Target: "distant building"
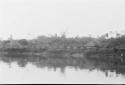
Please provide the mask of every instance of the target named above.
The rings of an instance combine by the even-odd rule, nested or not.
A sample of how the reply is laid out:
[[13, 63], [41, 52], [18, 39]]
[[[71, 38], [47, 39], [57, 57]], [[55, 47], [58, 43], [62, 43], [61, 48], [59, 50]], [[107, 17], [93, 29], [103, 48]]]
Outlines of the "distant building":
[[85, 48], [89, 49], [92, 48], [96, 48], [96, 44], [92, 41], [90, 42], [86, 44], [85, 43]]

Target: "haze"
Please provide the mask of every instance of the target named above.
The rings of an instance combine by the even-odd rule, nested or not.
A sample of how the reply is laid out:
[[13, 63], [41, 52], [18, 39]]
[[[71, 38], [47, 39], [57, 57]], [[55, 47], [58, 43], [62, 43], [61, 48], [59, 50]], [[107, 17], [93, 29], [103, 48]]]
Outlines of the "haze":
[[6, 39], [11, 35], [13, 35], [13, 38], [18, 39], [24, 38], [29, 39], [35, 38], [36, 36], [43, 35], [47, 35], [54, 34], [56, 33], [60, 35], [62, 32], [66, 32], [67, 36], [72, 37], [79, 35], [80, 36], [86, 36], [90, 35], [95, 36], [103, 34], [110, 31], [123, 31], [125, 27], [125, 1], [123, 0], [0, 0], [0, 38], [2, 39]]

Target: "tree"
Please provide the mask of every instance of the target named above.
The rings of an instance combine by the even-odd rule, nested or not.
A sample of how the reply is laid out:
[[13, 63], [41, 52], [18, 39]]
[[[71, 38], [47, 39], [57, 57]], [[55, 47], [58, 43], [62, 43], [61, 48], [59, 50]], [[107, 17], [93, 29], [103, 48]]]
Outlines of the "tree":
[[27, 46], [28, 45], [28, 41], [26, 39], [22, 39], [18, 41], [19, 44], [23, 46]]

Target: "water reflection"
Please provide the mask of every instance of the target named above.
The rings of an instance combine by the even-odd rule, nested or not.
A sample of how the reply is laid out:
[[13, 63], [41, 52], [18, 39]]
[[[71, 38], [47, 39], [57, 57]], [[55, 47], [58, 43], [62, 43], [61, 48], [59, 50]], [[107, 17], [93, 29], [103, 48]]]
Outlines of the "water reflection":
[[49, 71], [47, 67], [42, 68], [38, 68], [34, 65], [30, 63], [26, 63], [28, 64], [24, 67], [26, 68], [19, 67], [16, 62], [11, 63], [11, 68], [9, 68], [9, 65], [8, 65], [3, 62], [1, 62], [0, 65], [0, 83], [27, 83], [25, 84], [33, 83], [37, 84], [38, 83], [79, 83], [77, 84], [84, 83], [88, 83], [92, 84], [96, 83], [101, 84], [99, 83], [104, 84], [108, 83], [111, 84], [109, 83], [113, 84], [111, 83], [120, 84], [125, 83], [125, 79], [120, 76], [120, 75], [116, 77], [115, 73], [110, 72], [108, 73], [112, 76], [108, 77], [104, 77], [106, 76], [101, 72], [103, 71], [96, 70], [90, 71], [86, 69], [86, 70], [77, 69], [77, 72], [76, 69], [70, 67], [66, 67], [65, 70], [65, 74], [60, 73], [60, 68], [56, 68], [56, 71], [53, 70], [55, 69], [49, 69]]
[[[107, 75], [107, 78], [114, 78], [115, 80], [116, 76], [118, 80], [119, 78], [122, 79], [118, 81], [120, 81], [125, 80], [125, 78], [123, 78], [125, 73], [125, 69], [124, 66], [115, 65], [111, 63], [103, 62], [88, 60], [84, 58], [74, 58], [66, 57], [68, 58], [58, 57], [53, 58], [49, 57], [38, 56], [34, 55], [32, 56], [20, 54], [21, 55], [12, 55], [4, 56], [6, 55], [1, 55], [0, 59], [2, 63], [0, 63], [0, 69], [2, 69], [3, 68], [7, 70], [3, 73], [7, 73], [8, 70], [8, 74], [6, 74], [6, 78], [8, 76], [14, 76], [9, 74], [21, 74], [24, 72], [23, 76], [24, 74], [28, 76], [29, 79], [31, 75], [32, 76], [31, 79], [34, 75], [36, 77], [38, 76], [40, 78], [37, 78], [36, 82], [41, 82], [37, 80], [41, 80], [40, 73], [42, 77], [43, 74], [45, 78], [45, 75], [47, 78], [42, 79], [45, 80], [48, 84], [47, 79], [48, 81], [48, 77], [46, 75], [53, 75], [55, 77], [57, 74], [62, 76], [54, 79], [57, 79], [52, 81], [53, 78], [50, 78], [49, 82], [50, 81], [54, 83], [53, 81], [56, 81], [57, 84], [58, 78], [63, 78], [62, 75], [66, 75], [66, 78], [70, 77], [69, 78], [69, 80], [65, 80], [65, 77], [64, 80], [65, 81], [69, 82], [70, 80], [74, 81], [78, 81], [83, 83], [89, 82], [91, 80], [87, 80], [88, 78], [86, 79], [85, 76], [90, 76], [89, 74], [94, 72], [93, 76], [91, 75], [93, 79], [94, 77], [95, 76], [100, 76], [99, 73], [101, 73], [101, 77], [100, 78], [106, 77]], [[103, 79], [102, 80], [98, 79], [99, 80], [95, 80], [92, 82], [97, 81], [102, 81]], [[3, 67], [6, 65], [6, 63], [8, 67], [6, 68]], [[24, 70], [26, 71], [22, 70], [22, 73], [20, 70], [21, 69], [26, 69]], [[18, 73], [14, 72], [17, 71], [18, 69], [20, 73], [16, 72]], [[86, 81], [81, 80], [81, 79], [82, 78]], [[31, 74], [27, 73], [30, 72], [31, 70], [31, 72]], [[62, 81], [62, 79], [61, 79], [58, 81]], [[15, 79], [16, 77], [17, 75], [15, 75]], [[32, 71], [36, 71], [34, 72], [32, 72]], [[25, 82], [25, 80], [22, 81]], [[10, 71], [13, 70], [12, 72]], [[42, 71], [43, 73], [40, 72]], [[51, 73], [53, 74], [48, 74]], [[74, 79], [71, 78], [73, 77]], [[11, 80], [6, 80], [9, 81]], [[2, 75], [4, 74], [0, 74]], [[2, 80], [4, 80], [3, 78]], [[79, 78], [80, 80], [78, 80]], [[18, 79], [17, 81], [19, 81]], [[0, 72], [1, 73], [3, 72]], [[48, 73], [45, 73], [46, 72]], [[82, 74], [84, 75], [81, 75]], [[20, 76], [22, 75], [19, 75]]]

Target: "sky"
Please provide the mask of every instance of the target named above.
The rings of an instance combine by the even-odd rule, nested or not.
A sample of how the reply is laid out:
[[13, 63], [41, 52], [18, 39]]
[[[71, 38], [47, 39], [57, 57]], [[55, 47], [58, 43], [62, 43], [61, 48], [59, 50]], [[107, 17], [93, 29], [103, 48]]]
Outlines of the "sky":
[[77, 36], [89, 36], [87, 35], [96, 36], [101, 35], [107, 32], [112, 31], [124, 31], [125, 27], [125, 0], [0, 0], [0, 39], [7, 39], [11, 35], [16, 39], [23, 39], [21, 38], [31, 39], [36, 37], [40, 35], [51, 35], [55, 34], [55, 33], [59, 35], [65, 32], [67, 36], [72, 37], [79, 35]]

